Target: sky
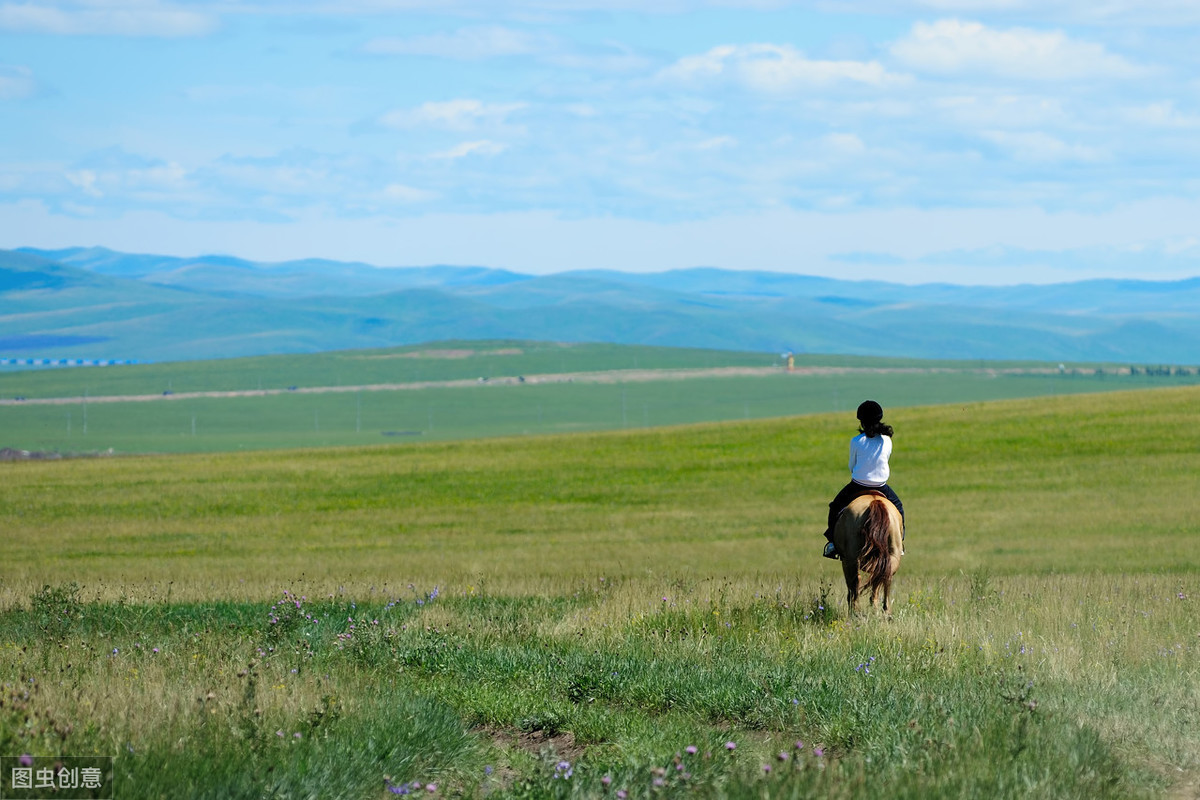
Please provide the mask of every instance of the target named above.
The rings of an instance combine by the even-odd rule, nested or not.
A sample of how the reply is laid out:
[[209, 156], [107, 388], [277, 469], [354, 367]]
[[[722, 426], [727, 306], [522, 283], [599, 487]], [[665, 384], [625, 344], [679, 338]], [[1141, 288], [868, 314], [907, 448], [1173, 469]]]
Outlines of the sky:
[[538, 275], [585, 268], [644, 272], [702, 266], [916, 283], [1015, 284], [1106, 278], [1177, 279], [1200, 275], [1200, 3], [1189, 0], [273, 0], [0, 0], [0, 248], [89, 246], [186, 256], [220, 253], [267, 261], [317, 257], [389, 266], [480, 265]]

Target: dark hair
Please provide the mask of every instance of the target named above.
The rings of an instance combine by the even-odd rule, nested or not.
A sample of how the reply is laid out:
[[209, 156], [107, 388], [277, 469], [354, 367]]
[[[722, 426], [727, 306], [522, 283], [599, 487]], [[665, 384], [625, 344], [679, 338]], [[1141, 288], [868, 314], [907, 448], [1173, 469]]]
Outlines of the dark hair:
[[860, 424], [859, 432], [866, 435], [869, 438], [874, 438], [881, 434], [891, 437], [895, 435], [892, 426], [884, 423], [881, 420], [870, 423], [864, 423]]
[[860, 422], [860, 433], [864, 434], [869, 438], [874, 438], [881, 434], [893, 437], [893, 427], [882, 422], [883, 410], [880, 404], [873, 400], [867, 400], [860, 404], [857, 410], [857, 417]]

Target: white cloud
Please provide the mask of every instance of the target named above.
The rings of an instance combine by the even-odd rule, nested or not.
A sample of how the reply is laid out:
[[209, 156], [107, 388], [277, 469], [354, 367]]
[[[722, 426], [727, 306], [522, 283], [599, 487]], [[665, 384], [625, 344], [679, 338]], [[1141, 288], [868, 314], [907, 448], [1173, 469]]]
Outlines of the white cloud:
[[1148, 74], [1149, 70], [1107, 51], [1103, 45], [1071, 39], [1062, 31], [1042, 31], [1025, 28], [994, 29], [977, 22], [945, 19], [932, 23], [916, 22], [908, 35], [893, 44], [891, 51], [894, 57], [911, 69], [939, 74], [957, 75], [968, 72], [991, 74], [1003, 77], [1048, 81], [1087, 79], [1130, 78]]
[[471, 155], [482, 155], [487, 156], [499, 154], [507, 149], [507, 145], [489, 140], [479, 140], [461, 143], [447, 150], [432, 154], [430, 158], [439, 159], [455, 160]]
[[469, 130], [487, 124], [502, 124], [507, 116], [526, 107], [525, 103], [491, 104], [473, 99], [458, 99], [444, 102], [427, 102], [413, 109], [397, 109], [384, 114], [379, 120], [384, 126], [397, 129], [405, 129], [428, 126], [453, 130]]
[[804, 89], [823, 88], [838, 84], [860, 84], [882, 88], [905, 84], [909, 77], [890, 72], [877, 61], [830, 60], [812, 60], [791, 46], [761, 43], [718, 46], [702, 54], [684, 57], [660, 72], [661, 79], [691, 83], [709, 83], [725, 79], [732, 79], [756, 91], [781, 93]]
[[866, 151], [866, 146], [858, 135], [851, 133], [832, 133], [823, 137], [823, 144], [827, 150], [840, 155], [857, 155]]
[[500, 26], [482, 26], [460, 29], [452, 33], [440, 33], [414, 37], [381, 37], [370, 40], [361, 48], [366, 52], [375, 54], [432, 56], [455, 59], [474, 60], [505, 56], [524, 55], [542, 52], [556, 48], [556, 40], [549, 36], [534, 34]]
[[386, 186], [381, 193], [384, 200], [406, 204], [417, 204], [437, 198], [435, 193], [398, 183], [393, 183]]
[[1181, 112], [1177, 109], [1172, 101], [1168, 100], [1149, 104], [1142, 106], [1124, 109], [1124, 117], [1131, 122], [1152, 127], [1184, 129], [1190, 129], [1200, 127], [1200, 116]]
[[37, 92], [37, 83], [30, 68], [22, 66], [10, 66], [0, 65], [0, 100], [15, 100], [28, 98]]
[[7, 3], [0, 5], [0, 30], [42, 34], [150, 37], [181, 37], [205, 35], [218, 28], [218, 19], [215, 15], [162, 4], [149, 0], [92, 0], [88, 2], [62, 3]]
[[93, 197], [102, 197], [103, 194], [96, 185], [98, 176], [94, 171], [87, 169], [68, 172], [64, 175], [70, 183], [78, 188], [86, 194]]
[[981, 92], [977, 94], [961, 95], [947, 95], [934, 98], [931, 104], [941, 115], [961, 125], [976, 128], [1027, 128], [1066, 124], [1068, 117], [1059, 98], [1044, 96]]
[[737, 146], [737, 140], [730, 136], [717, 136], [701, 141], [695, 145], [695, 149], [703, 151], [706, 150], [714, 150]]
[[1043, 132], [986, 131], [982, 135], [985, 139], [1008, 152], [1018, 161], [1050, 163], [1067, 161], [1090, 162], [1106, 160], [1109, 154], [1098, 148], [1070, 144]]

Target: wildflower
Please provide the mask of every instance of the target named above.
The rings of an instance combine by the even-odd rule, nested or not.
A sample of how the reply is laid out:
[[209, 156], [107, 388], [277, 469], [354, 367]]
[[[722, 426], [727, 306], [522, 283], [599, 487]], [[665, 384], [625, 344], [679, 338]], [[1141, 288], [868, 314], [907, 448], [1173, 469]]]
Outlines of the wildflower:
[[785, 751], [781, 751], [777, 757], [779, 761], [787, 761], [789, 758], [789, 754]]
[[573, 774], [573, 770], [571, 764], [566, 761], [561, 761], [556, 765], [554, 779], [569, 779]]
[[763, 764], [762, 766], [762, 770], [766, 773], [770, 773], [771, 771], [771, 766], [768, 764]]
[[824, 751], [822, 747], [818, 746], [813, 748], [813, 751], [815, 756], [819, 757], [823, 757]]
[[34, 760], [31, 754], [26, 753], [20, 756], [18, 760], [21, 766], [27, 767], [32, 766]]
[[119, 649], [118, 648], [114, 648], [112, 652], [112, 653], [114, 656], [118, 654], [119, 653]]
[[301, 732], [297, 732], [293, 734], [293, 738], [297, 739], [301, 739], [302, 737]]
[[803, 750], [804, 748], [804, 743], [802, 740], [798, 740], [795, 744], [796, 749], [799, 750]]
[[660, 777], [656, 777], [653, 782], [654, 787], [661, 787], [665, 785], [665, 780]]
[[430, 793], [435, 793], [437, 790], [437, 785], [434, 783], [428, 783], [425, 788]]
[[797, 698], [793, 698], [791, 702], [795, 706], [799, 704], [799, 700]]
[[697, 747], [693, 746], [689, 746], [685, 748], [685, 752], [690, 755], [695, 755], [698, 751]]
[[624, 800], [627, 796], [627, 792], [623, 789], [617, 791], [616, 795], [619, 800]]
[[156, 647], [152, 649], [152, 652], [156, 654], [160, 652], [159, 648]]
[[728, 741], [725, 745], [726, 751], [732, 751], [736, 749], [736, 743], [732, 741]]
[[607, 787], [611, 784], [612, 779], [610, 775], [606, 775], [602, 777], [601, 781], [604, 786]]
[[285, 735], [283, 731], [281, 730], [277, 730], [276, 733], [277, 737], [281, 738]]
[[490, 775], [492, 774], [493, 770], [492, 766], [490, 765], [486, 765], [484, 769], [485, 775], [491, 776]]

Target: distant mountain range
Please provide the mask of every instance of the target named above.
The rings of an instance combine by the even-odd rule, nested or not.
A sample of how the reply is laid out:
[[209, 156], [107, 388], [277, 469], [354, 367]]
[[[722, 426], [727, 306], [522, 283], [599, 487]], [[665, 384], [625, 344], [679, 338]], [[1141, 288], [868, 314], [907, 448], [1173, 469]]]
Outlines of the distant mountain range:
[[990, 287], [932, 284], [913, 286], [774, 273], [701, 268], [644, 274], [584, 270], [540, 277], [481, 267], [382, 268], [362, 263], [310, 260], [266, 264], [221, 255], [186, 258], [116, 252], [102, 248], [0, 250], [0, 357], [183, 360], [380, 347], [448, 339], [513, 339], [600, 342], [754, 350], [968, 359], [1021, 359], [1200, 364], [1200, 278], [1171, 282], [1096, 280], [1063, 284]]

